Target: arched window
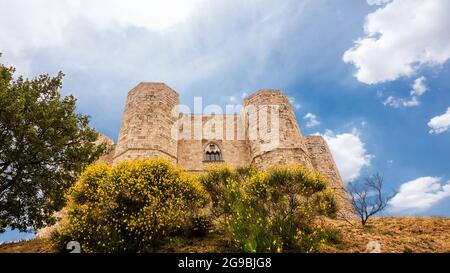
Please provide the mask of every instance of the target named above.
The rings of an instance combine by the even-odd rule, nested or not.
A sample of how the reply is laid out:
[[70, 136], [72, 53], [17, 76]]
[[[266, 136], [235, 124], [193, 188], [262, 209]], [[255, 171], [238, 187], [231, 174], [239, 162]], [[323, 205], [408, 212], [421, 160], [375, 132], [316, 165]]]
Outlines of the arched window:
[[221, 152], [219, 148], [216, 144], [212, 143], [211, 143], [207, 145], [204, 152], [204, 160], [207, 161], [211, 162], [218, 161], [223, 161]]

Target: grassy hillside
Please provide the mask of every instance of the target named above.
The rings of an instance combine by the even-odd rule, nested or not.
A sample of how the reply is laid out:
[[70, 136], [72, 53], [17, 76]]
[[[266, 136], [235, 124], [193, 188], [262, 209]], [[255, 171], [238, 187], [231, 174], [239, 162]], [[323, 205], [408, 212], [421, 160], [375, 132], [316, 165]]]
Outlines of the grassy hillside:
[[368, 241], [378, 241], [381, 245], [381, 252], [450, 252], [450, 218], [424, 217], [386, 217], [384, 218], [377, 218], [371, 219], [364, 229], [357, 222], [354, 226], [341, 222], [334, 222], [335, 227], [341, 231], [342, 236], [340, 244], [329, 246], [324, 248], [324, 252], [365, 252]]
[[[350, 224], [346, 222], [338, 221], [334, 221], [330, 223], [334, 228], [340, 231], [341, 235], [340, 241], [333, 245], [323, 246], [322, 252], [365, 252], [366, 246], [369, 241], [378, 241], [381, 245], [382, 252], [450, 252], [450, 218], [424, 217], [385, 217], [383, 218], [375, 218], [370, 221], [368, 225], [364, 228], [357, 222]], [[228, 240], [221, 234], [211, 234], [205, 237], [188, 239], [184, 238], [175, 239], [164, 248], [159, 251], [163, 252], [233, 252], [234, 250]], [[0, 252], [24, 253], [37, 252], [53, 252], [48, 241], [40, 239], [30, 241], [0, 245]]]

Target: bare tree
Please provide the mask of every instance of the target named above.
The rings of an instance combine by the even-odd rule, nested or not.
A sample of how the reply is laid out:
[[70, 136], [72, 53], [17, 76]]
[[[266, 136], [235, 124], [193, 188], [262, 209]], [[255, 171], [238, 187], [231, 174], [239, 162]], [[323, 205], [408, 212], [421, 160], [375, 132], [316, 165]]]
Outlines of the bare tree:
[[382, 211], [386, 208], [389, 201], [391, 197], [386, 196], [382, 189], [383, 183], [383, 177], [378, 173], [374, 174], [374, 175], [366, 177], [362, 180], [356, 182], [350, 183], [349, 188], [349, 193], [351, 197], [351, 201], [354, 207], [355, 211], [357, 215], [360, 219], [363, 226], [365, 225], [370, 217]]

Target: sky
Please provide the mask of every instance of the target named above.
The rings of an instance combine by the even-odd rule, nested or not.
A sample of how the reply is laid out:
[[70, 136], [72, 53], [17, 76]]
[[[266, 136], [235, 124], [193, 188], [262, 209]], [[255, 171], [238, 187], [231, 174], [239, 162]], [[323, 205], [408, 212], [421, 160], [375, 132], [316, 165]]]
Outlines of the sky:
[[345, 183], [351, 183], [377, 172], [384, 177], [385, 191], [395, 193], [385, 215], [417, 215], [450, 216], [450, 30], [450, 0], [265, 0], [245, 1], [223, 0], [154, 0], [34, 0], [0, 0], [0, 62], [17, 67], [17, 74], [31, 77], [45, 73], [54, 75], [61, 70], [66, 74], [63, 84], [63, 95], [72, 94], [78, 99], [78, 112], [91, 116], [91, 125], [104, 134], [117, 139], [127, 92], [141, 81], [164, 82], [181, 94], [181, 104], [192, 105], [194, 96], [202, 96], [205, 105], [235, 103], [258, 89], [274, 88], [283, 90], [290, 98], [303, 135], [320, 134], [327, 140]]

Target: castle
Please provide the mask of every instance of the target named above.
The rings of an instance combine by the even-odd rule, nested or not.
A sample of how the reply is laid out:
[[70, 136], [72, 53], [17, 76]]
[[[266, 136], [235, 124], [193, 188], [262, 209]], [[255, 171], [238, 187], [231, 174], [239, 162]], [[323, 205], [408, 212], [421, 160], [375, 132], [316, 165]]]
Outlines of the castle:
[[108, 142], [110, 147], [108, 154], [99, 160], [112, 163], [129, 159], [155, 157], [166, 157], [175, 164], [190, 172], [204, 172], [210, 164], [227, 163], [231, 168], [251, 164], [260, 168], [266, 168], [272, 165], [287, 163], [298, 163], [310, 170], [319, 172], [326, 177], [340, 197], [340, 203], [349, 208], [347, 196], [342, 179], [325, 140], [320, 136], [302, 136], [290, 102], [288, 97], [278, 90], [260, 90], [245, 98], [240, 113], [226, 114], [215, 113], [207, 114], [180, 113], [178, 108], [179, 102], [179, 94], [164, 83], [140, 83], [129, 92], [126, 102], [117, 145], [112, 139], [102, 136], [103, 141]]

